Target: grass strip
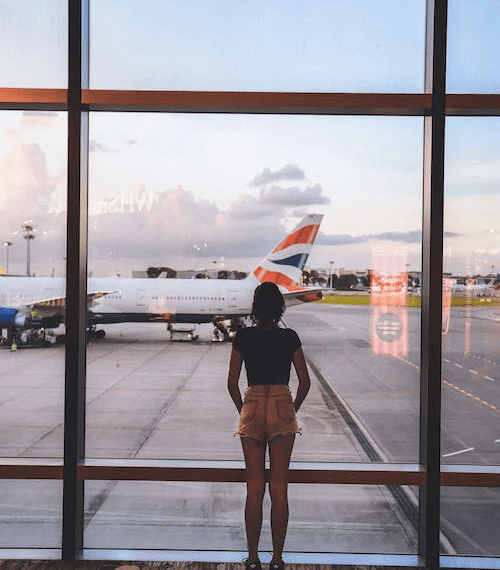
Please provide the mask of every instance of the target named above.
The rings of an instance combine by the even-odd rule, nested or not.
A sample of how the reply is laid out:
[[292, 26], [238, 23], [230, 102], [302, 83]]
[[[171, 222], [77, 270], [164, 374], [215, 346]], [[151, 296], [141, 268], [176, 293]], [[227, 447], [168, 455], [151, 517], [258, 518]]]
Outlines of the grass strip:
[[[330, 304], [353, 305], [370, 305], [370, 295], [366, 294], [356, 295], [345, 295], [335, 294], [333, 295], [327, 295], [320, 301], [318, 303]], [[468, 306], [477, 307], [493, 307], [500, 306], [500, 298], [478, 298], [452, 297], [451, 302], [451, 307], [464, 307]], [[407, 299], [407, 307], [421, 308], [421, 297], [417, 296], [409, 296]]]

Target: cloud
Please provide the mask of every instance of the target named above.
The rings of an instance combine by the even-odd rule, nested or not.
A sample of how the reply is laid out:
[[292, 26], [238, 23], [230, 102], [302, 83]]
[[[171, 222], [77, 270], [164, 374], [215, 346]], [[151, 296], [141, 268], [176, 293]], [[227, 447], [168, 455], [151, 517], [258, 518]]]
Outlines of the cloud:
[[257, 175], [250, 183], [251, 186], [263, 186], [267, 184], [283, 181], [296, 181], [305, 179], [305, 172], [296, 165], [288, 164], [279, 170], [273, 171], [266, 167], [261, 174]]
[[36, 219], [48, 213], [52, 193], [56, 191], [58, 185], [62, 179], [62, 172], [52, 177], [48, 171], [46, 156], [37, 143], [23, 141], [18, 135], [11, 131], [7, 131], [5, 135], [8, 145], [6, 152], [0, 156], [0, 212], [3, 226], [14, 225], [18, 226], [25, 219]]
[[[237, 269], [247, 270], [277, 244], [294, 220], [294, 214], [289, 206], [300, 206], [296, 210], [321, 197], [321, 188], [291, 191], [287, 204], [278, 188], [271, 189], [266, 199], [248, 194], [235, 195], [233, 202], [227, 209], [222, 209], [213, 201], [199, 197], [180, 185], [154, 193], [143, 183], [130, 184], [130, 190], [122, 194], [112, 194], [91, 205], [89, 220], [89, 268], [95, 276], [114, 275], [118, 269], [122, 275], [130, 275], [131, 269], [143, 269], [152, 264], [164, 264], [179, 268], [201, 266], [223, 256]], [[65, 200], [66, 192], [66, 176], [64, 171], [50, 175], [44, 150], [35, 143], [25, 141], [15, 132], [5, 128], [2, 133], [6, 149], [0, 156], [0, 213], [5, 239], [11, 237], [14, 244], [10, 252], [10, 270], [22, 273], [25, 262], [25, 245], [20, 228], [24, 220], [32, 219], [39, 230], [33, 244], [32, 269], [39, 275], [48, 275], [56, 268], [56, 275], [64, 274], [64, 265], [66, 230]], [[96, 152], [108, 152], [103, 146], [93, 140], [92, 149]]]
[[[103, 211], [89, 217], [89, 268], [97, 275], [104, 275], [117, 270], [120, 263], [126, 268], [120, 270], [123, 274], [128, 270], [145, 268], [149, 265], [164, 264], [178, 268], [195, 266], [223, 256], [227, 258], [244, 258], [248, 256], [263, 256], [275, 246], [286, 230], [280, 220], [284, 213], [284, 209], [263, 204], [250, 195], [240, 196], [229, 210], [223, 211], [214, 202], [198, 198], [180, 185], [174, 188], [158, 193], [153, 201], [149, 202], [151, 206], [140, 211], [129, 202], [119, 211]], [[134, 195], [147, 196], [147, 190], [140, 184]]]
[[65, 216], [51, 213], [51, 206], [55, 196], [63, 191], [66, 179], [64, 170], [52, 176], [49, 172], [45, 154], [38, 144], [24, 141], [17, 132], [3, 128], [2, 133], [6, 148], [5, 152], [0, 155], [0, 218], [2, 222], [2, 239], [9, 239], [13, 244], [10, 251], [9, 268], [10, 272], [24, 274], [26, 265], [26, 248], [21, 228], [24, 221], [32, 220], [37, 229], [36, 237], [31, 245], [32, 257], [32, 271], [38, 274], [50, 274], [55, 267], [60, 275], [64, 268], [65, 226]]
[[[336, 246], [357, 244], [366, 243], [373, 240], [389, 241], [407, 243], [421, 243], [422, 239], [422, 233], [420, 229], [407, 232], [386, 232], [375, 234], [367, 234], [356, 236], [349, 234], [329, 234], [319, 233], [317, 241], [318, 245], [331, 245]], [[444, 238], [453, 238], [460, 237], [463, 235], [455, 232], [444, 232]]]
[[291, 187], [287, 188], [276, 185], [273, 185], [267, 189], [263, 188], [260, 195], [262, 202], [266, 204], [291, 206], [318, 205], [330, 204], [330, 200], [327, 196], [322, 196], [322, 190], [321, 185], [317, 184], [302, 190], [297, 187]]

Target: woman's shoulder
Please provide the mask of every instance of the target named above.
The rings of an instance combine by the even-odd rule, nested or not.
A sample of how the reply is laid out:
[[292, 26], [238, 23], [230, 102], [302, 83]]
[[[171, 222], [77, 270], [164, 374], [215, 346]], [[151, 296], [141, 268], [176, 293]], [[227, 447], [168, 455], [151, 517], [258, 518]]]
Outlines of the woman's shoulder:
[[300, 346], [301, 342], [298, 334], [294, 329], [288, 328], [284, 328], [286, 329], [280, 329], [282, 330], [284, 335], [286, 335], [287, 340], [294, 345]]
[[284, 332], [283, 333], [288, 335], [291, 336], [298, 336], [298, 334], [294, 329], [290, 328], [281, 328], [283, 329], [279, 329]]

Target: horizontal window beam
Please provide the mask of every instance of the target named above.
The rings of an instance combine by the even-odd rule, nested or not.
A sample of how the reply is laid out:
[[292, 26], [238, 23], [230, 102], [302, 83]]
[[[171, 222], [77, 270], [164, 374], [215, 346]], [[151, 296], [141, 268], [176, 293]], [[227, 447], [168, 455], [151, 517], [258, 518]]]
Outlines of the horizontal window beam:
[[446, 97], [446, 114], [450, 116], [500, 116], [500, 94], [448, 94]]
[[68, 102], [68, 89], [19, 88], [0, 88], [0, 110], [67, 110]]
[[252, 113], [333, 114], [358, 114], [417, 115], [429, 113], [432, 101], [431, 96], [426, 94], [344, 93], [253, 92], [175, 91], [135, 91], [83, 90], [82, 101], [90, 110], [140, 111], [152, 111]]
[[[245, 482], [245, 470], [242, 462], [230, 461], [200, 461], [128, 460], [87, 460], [78, 466], [78, 480], [176, 481], [201, 482]], [[426, 486], [426, 470], [416, 464], [364, 464], [296, 463], [290, 469], [289, 482], [294, 483], [375, 485], [395, 486], [400, 485]], [[469, 466], [443, 466], [441, 473], [441, 486], [447, 486], [500, 488], [500, 466]], [[21, 460], [4, 459], [0, 461], [0, 479], [44, 479], [61, 480], [63, 476], [62, 460], [44, 463], [26, 458]]]
[[[175, 91], [83, 90], [81, 103], [85, 109], [96, 111], [175, 112], [265, 113], [325, 114], [429, 115], [432, 105], [432, 96], [428, 94], [384, 93], [344, 93], [250, 92]], [[0, 88], [0, 110], [67, 110], [68, 98], [67, 89], [17, 88]], [[446, 94], [446, 114], [452, 116], [500, 116], [500, 94]]]

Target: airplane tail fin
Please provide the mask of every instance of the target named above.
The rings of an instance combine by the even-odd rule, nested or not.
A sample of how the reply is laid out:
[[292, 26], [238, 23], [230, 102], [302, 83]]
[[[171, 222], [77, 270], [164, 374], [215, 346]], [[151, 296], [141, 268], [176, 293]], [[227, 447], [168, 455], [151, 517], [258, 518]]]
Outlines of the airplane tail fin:
[[319, 214], [311, 214], [305, 216], [295, 228], [268, 254], [248, 277], [259, 282], [269, 281], [273, 282], [288, 292], [303, 290], [299, 283], [306, 262], [308, 258], [319, 229], [323, 216]]

